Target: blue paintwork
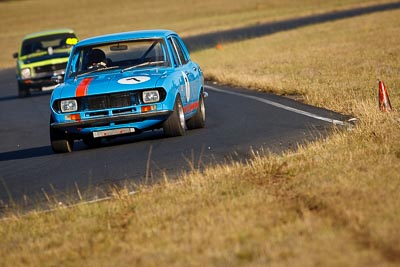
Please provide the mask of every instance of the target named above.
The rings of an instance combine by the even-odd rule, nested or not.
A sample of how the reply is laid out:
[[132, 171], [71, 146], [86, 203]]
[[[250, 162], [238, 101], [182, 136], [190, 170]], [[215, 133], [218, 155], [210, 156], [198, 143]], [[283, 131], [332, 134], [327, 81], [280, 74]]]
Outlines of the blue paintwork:
[[[204, 83], [203, 73], [198, 65], [190, 60], [189, 54], [185, 46], [180, 38], [175, 32], [168, 30], [150, 30], [146, 31], [127, 32], [100, 36], [87, 39], [81, 41], [75, 45], [71, 53], [63, 83], [56, 87], [51, 95], [50, 105], [52, 120], [51, 126], [56, 127], [74, 135], [89, 134], [95, 131], [108, 130], [116, 128], [134, 128], [139, 131], [151, 129], [159, 126], [167, 119], [169, 112], [173, 110], [176, 97], [179, 95], [185, 110], [185, 120], [190, 118], [197, 112], [197, 106], [192, 104], [198, 102], [203, 89]], [[70, 75], [70, 68], [74, 65], [73, 58], [74, 53], [84, 47], [109, 43], [140, 39], [151, 39], [158, 38], [163, 39], [166, 46], [167, 57], [171, 61], [169, 66], [149, 66], [123, 71], [117, 68], [97, 72], [78, 75]], [[119, 115], [112, 115], [113, 110], [117, 110], [119, 108], [112, 108], [106, 109], [107, 115], [92, 116], [89, 118], [86, 111], [82, 111], [66, 113], [54, 109], [55, 102], [61, 99], [78, 99], [77, 95], [78, 87], [83, 85], [82, 84], [90, 78], [90, 82], [85, 93], [88, 96], [109, 94], [114, 93], [156, 88], [163, 88], [166, 92], [166, 96], [163, 101], [155, 103], [156, 110], [146, 113], [147, 117], [140, 122], [126, 122], [115, 125], [112, 120]], [[176, 38], [181, 43], [181, 47], [189, 61], [185, 64], [173, 64], [173, 48], [167, 39], [172, 37]], [[85, 120], [101, 118], [103, 120], [106, 116], [111, 122], [106, 126], [84, 126]], [[118, 81], [125, 78], [130, 79], [133, 77], [146, 77], [147, 81], [136, 84], [122, 84]], [[131, 113], [140, 117], [141, 113], [141, 106], [147, 106], [153, 104], [140, 104], [134, 106]], [[185, 83], [185, 73], [190, 84], [190, 95], [185, 94], [187, 93]], [[79, 114], [81, 120], [72, 120], [70, 115]], [[154, 116], [148, 116], [150, 113], [154, 114]]]

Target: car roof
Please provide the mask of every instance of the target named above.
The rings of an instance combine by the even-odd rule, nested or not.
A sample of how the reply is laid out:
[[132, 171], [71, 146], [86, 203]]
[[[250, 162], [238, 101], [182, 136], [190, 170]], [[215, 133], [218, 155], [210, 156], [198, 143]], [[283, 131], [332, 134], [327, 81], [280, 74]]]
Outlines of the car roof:
[[33, 38], [43, 36], [56, 34], [67, 33], [75, 33], [74, 30], [67, 28], [59, 28], [61, 29], [56, 29], [43, 31], [31, 33], [25, 36], [23, 39], [24, 40]]
[[122, 41], [138, 39], [162, 38], [163, 38], [173, 34], [177, 34], [174, 31], [161, 29], [156, 30], [145, 30], [125, 32], [110, 34], [98, 36], [82, 40], [75, 46], [77, 47], [95, 44], [98, 44], [118, 41]]

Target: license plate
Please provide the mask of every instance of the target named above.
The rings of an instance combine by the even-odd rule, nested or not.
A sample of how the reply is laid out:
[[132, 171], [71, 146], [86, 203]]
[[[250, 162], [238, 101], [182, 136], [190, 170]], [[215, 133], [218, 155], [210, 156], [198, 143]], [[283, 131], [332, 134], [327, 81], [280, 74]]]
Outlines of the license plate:
[[105, 137], [110, 136], [123, 134], [134, 133], [135, 131], [135, 129], [133, 128], [122, 128], [120, 129], [116, 129], [100, 131], [93, 132], [93, 137], [96, 138]]

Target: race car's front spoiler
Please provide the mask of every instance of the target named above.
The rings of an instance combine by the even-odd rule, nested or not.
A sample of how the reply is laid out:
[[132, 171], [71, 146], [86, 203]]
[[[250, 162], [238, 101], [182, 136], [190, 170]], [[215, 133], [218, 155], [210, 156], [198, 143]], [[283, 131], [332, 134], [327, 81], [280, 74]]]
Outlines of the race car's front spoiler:
[[50, 124], [51, 127], [56, 128], [65, 128], [74, 127], [79, 128], [92, 127], [109, 125], [111, 123], [127, 123], [147, 120], [151, 119], [166, 118], [174, 111], [166, 110], [164, 111], [158, 111], [136, 114], [127, 114], [95, 118], [63, 122], [54, 122]]

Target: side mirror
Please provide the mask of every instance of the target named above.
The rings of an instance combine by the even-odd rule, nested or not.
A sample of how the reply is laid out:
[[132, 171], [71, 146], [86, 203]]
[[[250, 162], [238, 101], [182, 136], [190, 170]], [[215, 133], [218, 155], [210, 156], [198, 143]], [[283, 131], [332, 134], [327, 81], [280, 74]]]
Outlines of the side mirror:
[[78, 40], [77, 38], [70, 38], [66, 39], [66, 44], [69, 45], [73, 45], [77, 44]]
[[54, 75], [51, 77], [51, 81], [52, 81], [57, 84], [63, 83], [64, 81], [64, 76], [62, 75]]
[[18, 52], [14, 52], [16, 53], [13, 53], [12, 57], [13, 55], [13, 58], [17, 59], [15, 58], [18, 58]]

